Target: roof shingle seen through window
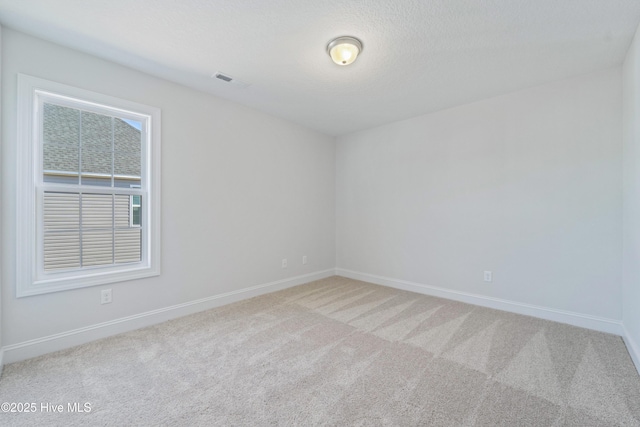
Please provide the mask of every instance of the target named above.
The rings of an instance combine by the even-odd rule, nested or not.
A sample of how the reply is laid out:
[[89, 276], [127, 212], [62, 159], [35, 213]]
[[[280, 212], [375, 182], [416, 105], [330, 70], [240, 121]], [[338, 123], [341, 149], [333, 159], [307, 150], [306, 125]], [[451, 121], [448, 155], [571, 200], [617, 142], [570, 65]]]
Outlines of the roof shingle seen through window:
[[[70, 172], [78, 173], [79, 169], [79, 148], [81, 143], [82, 153], [82, 173], [112, 175], [112, 162], [114, 167], [114, 175], [140, 176], [141, 162], [141, 131], [121, 119], [52, 104], [44, 104], [43, 131], [43, 169], [47, 171]], [[112, 138], [114, 151], [112, 156]]]

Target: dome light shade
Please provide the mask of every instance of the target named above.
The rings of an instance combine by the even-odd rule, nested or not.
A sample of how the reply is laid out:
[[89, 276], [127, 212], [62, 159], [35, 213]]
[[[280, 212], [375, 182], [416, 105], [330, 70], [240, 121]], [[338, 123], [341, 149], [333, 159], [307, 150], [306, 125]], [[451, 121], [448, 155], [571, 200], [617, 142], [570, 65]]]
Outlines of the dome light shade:
[[327, 52], [335, 63], [339, 65], [348, 65], [354, 62], [359, 54], [362, 50], [362, 45], [361, 41], [353, 37], [346, 36], [342, 37], [339, 37], [331, 41], [327, 46]]

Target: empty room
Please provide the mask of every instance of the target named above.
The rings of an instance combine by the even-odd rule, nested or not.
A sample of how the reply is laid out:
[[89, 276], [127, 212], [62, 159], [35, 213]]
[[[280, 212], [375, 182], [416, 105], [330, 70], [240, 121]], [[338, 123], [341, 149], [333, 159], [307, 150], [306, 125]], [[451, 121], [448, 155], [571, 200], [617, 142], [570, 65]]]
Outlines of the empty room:
[[640, 426], [640, 1], [634, 0], [223, 1], [219, 0], [0, 0], [0, 425], [290, 426]]

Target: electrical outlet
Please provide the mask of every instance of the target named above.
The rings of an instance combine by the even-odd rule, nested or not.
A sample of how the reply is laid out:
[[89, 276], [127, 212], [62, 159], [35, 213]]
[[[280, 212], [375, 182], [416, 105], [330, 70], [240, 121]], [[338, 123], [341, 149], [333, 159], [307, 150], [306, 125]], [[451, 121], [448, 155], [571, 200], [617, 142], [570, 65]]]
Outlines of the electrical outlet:
[[492, 272], [490, 271], [484, 271], [484, 282], [492, 282]]
[[282, 259], [282, 267], [283, 269], [287, 268], [288, 262], [286, 258], [284, 259]]
[[302, 258], [302, 264], [304, 264], [302, 265], [307, 264], [308, 260], [306, 255], [303, 255]]
[[107, 304], [112, 302], [112, 291], [111, 289], [101, 290], [101, 304]]

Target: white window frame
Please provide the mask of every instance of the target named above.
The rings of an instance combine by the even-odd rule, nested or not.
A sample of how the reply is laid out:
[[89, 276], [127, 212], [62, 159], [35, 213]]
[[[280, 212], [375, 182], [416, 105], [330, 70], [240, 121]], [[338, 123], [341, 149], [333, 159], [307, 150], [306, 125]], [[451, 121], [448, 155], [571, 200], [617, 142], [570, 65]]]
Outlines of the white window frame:
[[[18, 73], [18, 114], [17, 133], [16, 250], [17, 270], [16, 297], [22, 297], [155, 276], [160, 275], [160, 128], [161, 109]], [[43, 201], [42, 136], [40, 115], [43, 100], [51, 96], [55, 97], [57, 105], [67, 103], [71, 107], [90, 111], [103, 112], [107, 110], [121, 118], [136, 120], [142, 122], [142, 161], [140, 194], [145, 202], [142, 207], [141, 217], [143, 225], [140, 262], [98, 267], [89, 267], [68, 271], [44, 271], [43, 256], [43, 224], [41, 208]], [[61, 191], [73, 191], [79, 187], [56, 184]], [[94, 192], [100, 193], [101, 187], [96, 186]], [[109, 188], [111, 192], [118, 189]], [[48, 184], [48, 189], [54, 187]]]

